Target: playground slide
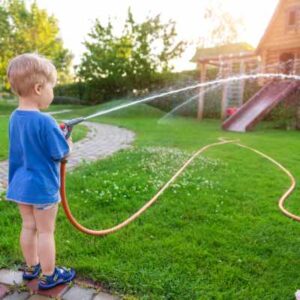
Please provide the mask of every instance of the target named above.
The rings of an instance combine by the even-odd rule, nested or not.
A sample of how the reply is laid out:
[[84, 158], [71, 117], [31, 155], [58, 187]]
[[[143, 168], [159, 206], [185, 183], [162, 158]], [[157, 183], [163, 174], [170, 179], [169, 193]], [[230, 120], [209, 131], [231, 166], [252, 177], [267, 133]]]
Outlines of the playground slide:
[[248, 101], [234, 114], [230, 117], [223, 123], [222, 128], [229, 131], [243, 132], [247, 131], [251, 129], [267, 114], [281, 101], [293, 92], [299, 87], [299, 82], [295, 81], [286, 81], [280, 80], [282, 81], [272, 81], [266, 85], [260, 90]]

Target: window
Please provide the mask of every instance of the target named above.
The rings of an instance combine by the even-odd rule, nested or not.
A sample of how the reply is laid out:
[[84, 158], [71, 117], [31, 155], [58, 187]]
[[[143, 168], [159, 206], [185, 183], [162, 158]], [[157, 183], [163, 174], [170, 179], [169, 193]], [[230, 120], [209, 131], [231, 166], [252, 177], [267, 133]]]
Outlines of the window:
[[300, 23], [299, 18], [300, 20], [300, 7], [293, 7], [289, 9], [288, 8], [287, 15], [287, 29], [293, 29], [298, 27]]
[[295, 10], [293, 10], [289, 12], [288, 26], [294, 26], [296, 25], [296, 21], [297, 11]]

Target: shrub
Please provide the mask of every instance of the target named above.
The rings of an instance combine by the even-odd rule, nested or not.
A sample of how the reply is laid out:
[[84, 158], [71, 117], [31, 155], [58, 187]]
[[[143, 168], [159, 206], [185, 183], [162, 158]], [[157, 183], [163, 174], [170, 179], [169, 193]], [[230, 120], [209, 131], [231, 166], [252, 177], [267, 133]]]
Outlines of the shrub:
[[55, 96], [53, 102], [53, 104], [79, 104], [81, 103], [80, 99], [72, 97], [62, 96]]

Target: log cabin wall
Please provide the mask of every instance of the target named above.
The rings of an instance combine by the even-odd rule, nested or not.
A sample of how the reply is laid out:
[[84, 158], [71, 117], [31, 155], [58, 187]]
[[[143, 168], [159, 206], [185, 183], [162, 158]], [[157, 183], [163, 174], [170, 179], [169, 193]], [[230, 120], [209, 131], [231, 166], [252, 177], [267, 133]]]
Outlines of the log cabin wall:
[[[282, 72], [286, 73], [299, 74], [300, 70], [299, 66], [300, 62], [300, 0], [280, 0], [276, 10], [260, 43], [257, 49], [257, 54], [261, 56], [262, 60], [262, 69], [267, 72]], [[277, 66], [281, 63], [281, 67]]]

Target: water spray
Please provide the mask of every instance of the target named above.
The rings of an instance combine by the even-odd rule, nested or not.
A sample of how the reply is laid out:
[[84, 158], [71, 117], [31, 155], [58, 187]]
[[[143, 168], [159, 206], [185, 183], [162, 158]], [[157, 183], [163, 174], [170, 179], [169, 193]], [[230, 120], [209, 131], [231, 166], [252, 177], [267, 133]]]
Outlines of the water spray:
[[183, 92], [198, 88], [204, 87], [208, 87], [216, 85], [223, 84], [236, 81], [250, 79], [268, 78], [272, 79], [275, 78], [283, 80], [300, 80], [300, 76], [296, 75], [291, 75], [272, 73], [265, 73], [267, 74], [259, 73], [261, 74], [249, 75], [241, 75], [202, 83], [200, 83], [186, 87], [163, 93], [156, 95], [151, 96], [129, 103], [125, 104], [95, 113], [85, 117], [82, 117], [63, 122], [60, 127], [63, 131], [66, 138], [70, 137], [73, 127], [78, 124], [82, 122], [96, 117], [105, 115], [109, 113], [139, 104], [148, 102], [158, 98], [163, 98], [163, 97]]

